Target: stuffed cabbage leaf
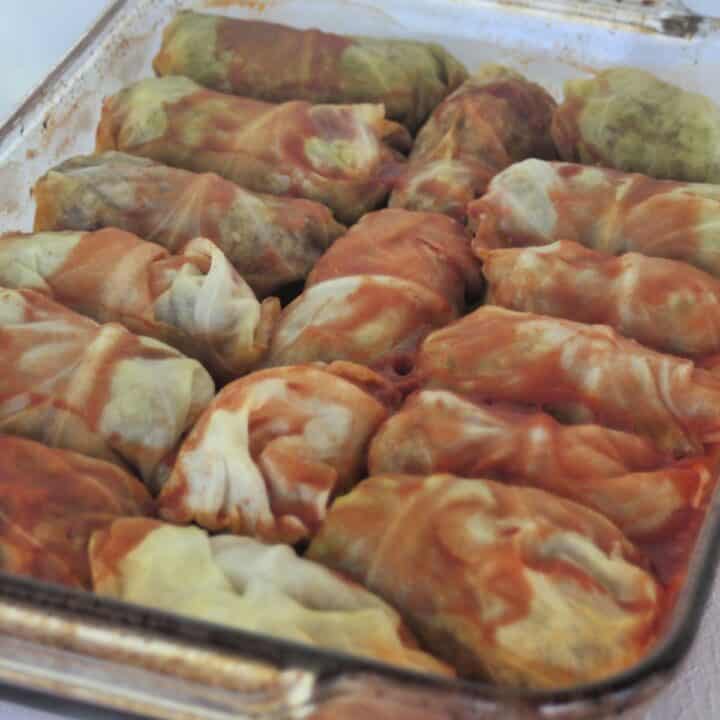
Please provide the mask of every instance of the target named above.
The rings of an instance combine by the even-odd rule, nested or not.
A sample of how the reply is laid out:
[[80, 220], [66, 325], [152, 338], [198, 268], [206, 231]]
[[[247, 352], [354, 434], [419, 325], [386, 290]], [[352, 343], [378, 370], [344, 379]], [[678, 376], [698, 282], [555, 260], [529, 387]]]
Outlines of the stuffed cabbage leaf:
[[31, 440], [10, 436], [0, 436], [0, 570], [30, 576], [43, 581], [90, 589], [91, 585], [88, 545], [93, 532], [108, 527], [116, 518], [151, 514], [153, 509], [151, 498], [141, 482], [116, 465], [65, 450], [48, 448]]
[[461, 476], [493, 479], [514, 485], [532, 486], [578, 502], [603, 514], [617, 525], [630, 540], [680, 545], [680, 534], [701, 520], [713, 484], [709, 464], [703, 459], [670, 464], [670, 458], [657, 451], [646, 438], [594, 425], [563, 426], [546, 414], [508, 407], [475, 403], [449, 392], [425, 390], [410, 398], [401, 410], [384, 423], [374, 437], [369, 452], [369, 474], [396, 473], [428, 474], [446, 472]]
[[308, 277], [306, 288], [333, 278], [372, 274], [389, 275], [418, 283], [444, 297], [459, 311], [464, 310], [466, 298], [478, 299], [484, 286], [478, 261], [474, 258], [464, 227], [442, 214], [414, 212], [398, 209], [385, 209], [366, 215], [333, 245], [318, 261]]
[[479, 251], [483, 261], [483, 273], [488, 283], [486, 302], [514, 310], [532, 312], [587, 323], [605, 324], [616, 329], [619, 333], [660, 351], [691, 357], [699, 357], [720, 351], [720, 281], [704, 272], [680, 262], [630, 253], [614, 257], [590, 250], [573, 242], [561, 241], [547, 246]]
[[574, 164], [528, 160], [512, 166], [494, 178], [486, 195], [469, 206], [470, 227], [475, 230], [474, 247], [480, 252], [486, 249], [549, 244], [561, 240], [573, 241], [595, 250], [614, 255], [630, 252], [683, 261], [720, 278], [720, 186], [656, 180], [645, 176]]
[[32, 291], [0, 289], [0, 363], [4, 370], [0, 377], [0, 433], [25, 436], [50, 446], [72, 450], [136, 469], [151, 488], [156, 489], [162, 481], [166, 462], [185, 432], [190, 428], [214, 396], [214, 384], [209, 374], [200, 364], [157, 340], [133, 334], [117, 324], [100, 325]]
[[466, 207], [469, 202], [483, 193], [492, 177], [512, 163], [529, 157], [554, 158], [555, 152], [550, 135], [550, 126], [555, 102], [545, 90], [510, 69], [495, 65], [486, 65], [466, 81], [436, 109], [418, 134], [407, 167], [392, 193], [390, 206], [416, 210], [446, 213], [464, 222], [466, 216]]
[[291, 101], [277, 105], [206, 90], [184, 76], [142, 80], [105, 100], [97, 133], [96, 151], [119, 150], [197, 172], [214, 172], [252, 191], [277, 195], [301, 197], [321, 202], [329, 207], [340, 222], [351, 223], [383, 201], [403, 163], [403, 157], [396, 151], [409, 149], [410, 138], [404, 127], [385, 119], [383, 104], [314, 105], [301, 101]]
[[152, 336], [203, 362], [216, 377], [227, 380], [243, 374], [259, 363], [267, 350], [272, 329], [280, 311], [278, 299], [268, 298], [260, 304], [249, 287], [231, 266], [219, 248], [206, 239], [198, 238], [186, 245], [180, 255], [171, 256], [164, 248], [117, 229], [106, 229], [95, 233], [53, 232], [28, 235], [12, 234], [0, 236], [0, 285], [10, 288], [24, 288], [43, 293], [72, 309], [101, 322], [120, 322], [135, 333]]
[[536, 405], [573, 424], [596, 423], [646, 436], [662, 451], [678, 456], [702, 453], [704, 443], [720, 441], [720, 379], [685, 359], [655, 352], [620, 336], [609, 327], [583, 324], [534, 314], [515, 312], [492, 306], [484, 306], [449, 326], [429, 334], [419, 350], [416, 369], [418, 375], [429, 387], [449, 389], [478, 399]]
[[197, 174], [124, 153], [111, 152], [73, 158], [52, 169], [36, 183], [33, 193], [37, 204], [34, 230], [94, 230], [105, 227], [120, 228], [163, 246], [173, 253], [181, 253], [190, 240], [205, 236], [217, 245], [258, 296], [265, 297], [283, 285], [304, 279], [316, 260], [346, 228], [334, 220], [328, 208], [312, 201], [250, 192], [212, 173]]
[[533, 488], [512, 487], [480, 479], [468, 480], [449, 475], [380, 475], [362, 482], [349, 495], [336, 501], [308, 551], [309, 558], [349, 575], [398, 608], [431, 651], [454, 665], [460, 674], [508, 685], [549, 688], [599, 680], [635, 664], [652, 643], [662, 596], [656, 582], [645, 568], [642, 556], [614, 525], [600, 515], [577, 504]]
[[467, 77], [465, 67], [438, 44], [396, 39], [343, 36], [313, 29], [301, 30], [275, 23], [244, 20], [187, 11], [180, 12], [164, 31], [162, 46], [153, 63], [157, 75], [184, 75], [212, 89], [270, 101], [304, 100], [316, 103], [384, 103], [389, 118], [405, 123], [413, 132], [441, 100]]
[[283, 310], [272, 341], [268, 364], [277, 365], [315, 361], [345, 360], [387, 370], [392, 374], [409, 373], [416, 346], [428, 332], [449, 322], [464, 310], [466, 299], [477, 299], [483, 289], [479, 263], [474, 259], [462, 227], [454, 221], [439, 214], [413, 212], [400, 209], [385, 209], [365, 216], [323, 255], [308, 278], [304, 293]]
[[425, 672], [452, 674], [448, 667], [420, 650], [399, 616], [392, 608], [370, 592], [321, 566], [299, 557], [286, 545], [265, 545], [253, 539], [222, 535], [210, 537], [199, 528], [174, 526], [147, 519], [121, 519], [93, 536], [90, 555], [95, 590], [102, 595], [140, 604], [236, 628], [359, 655]]
[[720, 182], [720, 108], [708, 98], [663, 81], [649, 72], [629, 67], [616, 67], [599, 72], [593, 77], [568, 81], [565, 85], [564, 100], [555, 113], [552, 125], [552, 135], [562, 159], [647, 174], [653, 177], [695, 182]]
[[268, 541], [296, 542], [312, 536], [322, 522], [328, 504], [336, 494], [346, 491], [360, 478], [364, 468], [366, 444], [387, 413], [385, 406], [366, 390], [367, 381], [362, 370], [357, 385], [345, 366], [336, 375], [333, 366], [292, 366], [255, 372], [226, 386], [209, 406], [180, 448], [173, 470], [159, 497], [159, 513], [166, 520], [183, 523], [193, 521], [210, 530], [229, 530]]

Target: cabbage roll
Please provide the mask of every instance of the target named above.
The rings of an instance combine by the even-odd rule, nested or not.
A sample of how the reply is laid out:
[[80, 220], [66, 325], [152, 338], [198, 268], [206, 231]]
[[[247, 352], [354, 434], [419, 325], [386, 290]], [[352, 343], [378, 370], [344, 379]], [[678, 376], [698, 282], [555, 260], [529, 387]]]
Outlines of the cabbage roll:
[[198, 172], [214, 172], [252, 191], [317, 200], [327, 205], [341, 222], [351, 223], [383, 201], [402, 165], [402, 157], [395, 149], [409, 149], [410, 138], [404, 127], [385, 119], [383, 106], [376, 104], [342, 105], [312, 105], [298, 100], [278, 105], [226, 95], [205, 89], [184, 76], [143, 80], [106, 99], [97, 133], [96, 151], [119, 150]]
[[703, 443], [720, 441], [720, 378], [695, 367], [691, 361], [651, 351], [602, 325], [590, 325], [487, 306], [480, 308], [461, 320], [428, 336], [419, 350], [415, 371], [432, 388], [442, 388], [470, 394], [479, 399], [537, 405], [571, 423], [596, 423], [646, 436], [662, 451], [678, 456], [702, 453]]
[[373, 439], [369, 454], [369, 474], [394, 473], [428, 474], [446, 472], [466, 477], [489, 478], [513, 484], [534, 486], [573, 500], [602, 513], [611, 520], [633, 541], [654, 540], [670, 537], [678, 530], [701, 518], [712, 485], [709, 467], [702, 461], [683, 462], [668, 466], [669, 458], [656, 450], [646, 438], [594, 425], [563, 426], [546, 414], [472, 402], [450, 392], [425, 390], [410, 398], [400, 411], [383, 424]]
[[335, 374], [332, 367], [294, 366], [256, 372], [225, 387], [210, 405], [183, 443], [171, 474], [159, 498], [160, 515], [167, 520], [180, 523], [195, 522], [206, 528], [251, 535], [263, 540], [293, 543], [311, 536], [321, 523], [331, 497], [348, 489], [360, 478], [364, 468], [366, 448], [371, 436], [388, 413], [384, 405], [359, 385], [349, 380], [347, 372]]
[[119, 519], [92, 536], [90, 557], [95, 591], [102, 595], [193, 617], [197, 619], [362, 656], [420, 671], [449, 675], [451, 671], [445, 664], [422, 652], [395, 610], [367, 590], [322, 566], [301, 558], [288, 546], [263, 544], [253, 539], [222, 535], [210, 537], [199, 528], [175, 526], [148, 519]]
[[393, 375], [410, 373], [413, 354], [418, 344], [428, 332], [451, 321], [464, 310], [466, 298], [477, 299], [483, 287], [479, 264], [473, 257], [462, 227], [451, 219], [435, 213], [419, 213], [396, 209], [385, 209], [366, 216], [323, 255], [308, 278], [305, 292], [283, 310], [273, 338], [267, 364], [278, 365], [316, 361], [346, 360], [387, 370]]
[[398, 608], [429, 650], [454, 665], [461, 674], [502, 684], [540, 688], [559, 687], [600, 680], [638, 662], [651, 644], [662, 599], [658, 585], [646, 570], [642, 556], [614, 525], [597, 513], [534, 488], [512, 487], [486, 480], [468, 480], [449, 475], [380, 475], [362, 482], [349, 495], [336, 501], [309, 549], [307, 557], [349, 575]]
[[423, 337], [435, 328], [445, 325], [457, 317], [457, 312], [445, 298], [413, 281], [387, 275], [353, 275], [324, 281], [310, 287], [284, 309], [277, 324], [266, 363], [274, 366], [319, 361], [345, 360], [376, 367], [392, 369], [396, 366], [401, 374], [409, 371], [405, 364]]
[[720, 182], [720, 109], [709, 98], [663, 81], [648, 72], [629, 67], [618, 67], [599, 72], [593, 77], [568, 81], [565, 85], [564, 102], [557, 108], [552, 125], [552, 135], [562, 159], [647, 174], [653, 177], [695, 182]]
[[369, 471], [371, 475], [386, 473], [429, 474], [443, 472], [469, 477], [483, 477], [503, 481], [516, 481], [541, 487], [543, 483], [553, 483], [558, 487], [577, 485], [587, 480], [609, 478], [631, 473], [655, 470], [667, 464], [671, 458], [657, 450], [647, 438], [591, 424], [564, 426], [547, 414], [512, 405], [491, 405], [469, 399], [445, 390], [422, 390], [406, 400], [402, 408], [382, 425], [374, 437], [369, 450]]
[[0, 436], [0, 571], [31, 576], [43, 581], [90, 589], [91, 583], [88, 555], [88, 543], [93, 532], [107, 527], [119, 517], [151, 514], [152, 500], [141, 482], [115, 465], [65, 450], [51, 449], [33, 441], [17, 437]]
[[210, 376], [200, 364], [155, 339], [136, 335], [117, 324], [100, 325], [32, 291], [0, 289], [0, 365], [5, 369], [0, 376], [0, 434], [20, 435], [37, 440], [51, 447], [64, 448], [134, 468], [154, 490], [161, 481], [168, 456], [214, 396], [214, 385]]
[[494, 178], [486, 195], [469, 206], [470, 225], [475, 231], [474, 247], [479, 251], [503, 247], [549, 244], [561, 240], [573, 241], [595, 250], [614, 255], [630, 252], [684, 261], [720, 278], [720, 186], [677, 183], [580, 165], [529, 160], [512, 166]]
[[408, 40], [343, 36], [312, 29], [302, 30], [273, 23], [236, 19], [187, 11], [180, 12], [164, 31], [162, 46], [152, 65], [158, 75], [184, 75], [212, 89], [270, 101], [304, 100], [316, 103], [384, 103], [389, 118], [403, 123], [414, 131], [439, 102], [468, 76], [461, 63], [439, 45]]
[[208, 240], [201, 238], [191, 241], [178, 256], [171, 256], [164, 248], [117, 229], [106, 229], [96, 232], [50, 232], [31, 235], [11, 234], [0, 236], [0, 285], [10, 288], [24, 288], [41, 292], [76, 311], [100, 322], [118, 321], [134, 332], [154, 337], [203, 362], [216, 377], [227, 380], [239, 376], [258, 364], [268, 348], [272, 328], [280, 311], [279, 300], [270, 297], [260, 304], [244, 280], [234, 271], [221, 251]]
[[441, 212], [465, 221], [467, 203], [482, 194], [493, 176], [512, 163], [530, 157], [554, 158], [555, 152], [550, 133], [550, 126], [555, 103], [549, 94], [539, 86], [526, 80], [522, 75], [502, 66], [488, 65], [464, 83], [437, 108], [418, 134], [406, 169], [391, 196], [390, 206], [418, 210]]
[[322, 257], [309, 275], [306, 287], [334, 278], [368, 274], [389, 275], [416, 282], [448, 299], [460, 313], [464, 308], [466, 297], [476, 299], [484, 289], [479, 264], [472, 254], [464, 227], [447, 217], [436, 213], [412, 212], [400, 209], [385, 209], [365, 216], [332, 246]]
[[698, 357], [720, 351], [720, 282], [708, 274], [680, 262], [630, 253], [615, 258], [593, 251], [572, 242], [560, 241], [549, 246], [483, 251], [483, 272], [488, 284], [487, 302], [510, 309], [548, 315], [582, 322], [607, 324], [623, 335], [660, 351], [692, 357]]
[[35, 184], [34, 195], [37, 205], [34, 230], [94, 230], [105, 227], [121, 228], [162, 246], [178, 254], [195, 237], [206, 237], [217, 245], [258, 296], [265, 297], [282, 285], [304, 279], [316, 260], [344, 230], [324, 205], [307, 200], [252, 193], [212, 173], [196, 174], [123, 153], [109, 152], [97, 155], [76, 157], [54, 168]]

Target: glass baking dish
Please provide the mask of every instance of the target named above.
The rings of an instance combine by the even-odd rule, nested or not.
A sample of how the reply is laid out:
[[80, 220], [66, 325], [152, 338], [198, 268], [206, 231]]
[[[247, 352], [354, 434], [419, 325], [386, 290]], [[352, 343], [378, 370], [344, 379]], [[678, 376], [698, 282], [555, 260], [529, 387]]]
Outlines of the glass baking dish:
[[[424, 676], [369, 661], [182, 618], [0, 573], [0, 683], [111, 709], [159, 718], [361, 718], [430, 720], [459, 719], [593, 718], [641, 703], [668, 682], [691, 646], [711, 587], [720, 543], [720, 494], [716, 493], [692, 557], [686, 582], [662, 638], [650, 655], [634, 668], [602, 682], [559, 691], [524, 691]], [[0, 231], [31, 229], [34, 207], [28, 189], [47, 169], [70, 156], [92, 151], [102, 97], [152, 72], [150, 62], [159, 45], [160, 30], [179, 8], [195, 8], [353, 34], [415, 37], [442, 42], [472, 69], [486, 60], [512, 65], [560, 97], [563, 81], [603, 66], [625, 64], [649, 69], [664, 78], [720, 100], [720, 86], [714, 81], [720, 69], [720, 22], [691, 13], [679, 0], [594, 0], [266, 0], [112, 0], [93, 28], [0, 130]]]

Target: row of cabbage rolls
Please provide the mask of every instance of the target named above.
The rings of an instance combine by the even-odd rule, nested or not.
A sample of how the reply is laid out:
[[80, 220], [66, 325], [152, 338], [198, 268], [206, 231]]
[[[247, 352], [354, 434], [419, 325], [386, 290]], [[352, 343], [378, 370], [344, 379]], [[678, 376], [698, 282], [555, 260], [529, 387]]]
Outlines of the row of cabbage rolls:
[[[713, 372], [720, 349], [720, 188], [683, 181], [720, 181], [711, 144], [714, 106], [637, 70], [617, 69], [568, 84], [564, 105], [512, 70], [488, 65], [471, 77], [445, 49], [419, 42], [348, 37], [183, 12], [167, 28], [154, 68], [159, 73], [105, 100], [94, 155], [68, 160], [37, 181], [35, 234], [6, 234], [0, 246], [0, 567], [131, 601], [432, 672], [531, 687], [558, 687], [605, 677], [632, 665], [653, 645], [683, 574], [716, 477], [712, 444], [720, 440], [720, 380]], [[661, 129], [639, 113], [653, 100], [690, 127], [670, 157]], [[304, 292], [283, 307], [278, 298], [304, 283]], [[559, 162], [558, 157], [605, 165], [614, 169]]]

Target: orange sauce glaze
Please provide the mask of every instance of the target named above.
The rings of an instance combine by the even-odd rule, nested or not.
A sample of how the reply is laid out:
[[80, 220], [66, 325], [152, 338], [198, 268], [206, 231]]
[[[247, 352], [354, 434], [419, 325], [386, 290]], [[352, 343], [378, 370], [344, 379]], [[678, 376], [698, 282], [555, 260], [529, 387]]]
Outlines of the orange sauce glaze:
[[[431, 488], [424, 477], [405, 475], [385, 475], [362, 482], [348, 499], [334, 507], [309, 554], [361, 581], [401, 608], [418, 624], [438, 613], [467, 619], [488, 645], [494, 643], [497, 629], [528, 617], [533, 592], [524, 570], [531, 567], [554, 578], [564, 576], [586, 589], [603, 595], [609, 593], [601, 578], [595, 579], [578, 565], [557, 556], [547, 560], [539, 549], [544, 539], [559, 531], [574, 532], [591, 540], [606, 555], [621, 558], [647, 570], [644, 556], [609, 522], [592, 512], [579, 512], [577, 505], [555, 497], [549, 503], [547, 494], [528, 488], [514, 488], [486, 482], [493, 498], [490, 503], [471, 494], [472, 480], [465, 483], [466, 492], [457, 492], [456, 478], [449, 476]], [[656, 632], [649, 596], [645, 600], [627, 601], [615, 596], [613, 602], [638, 615], [638, 631], [633, 639], [643, 648]], [[491, 527], [499, 530], [494, 542], [476, 539], [468, 526], [468, 519], [480, 512], [491, 515]], [[484, 587], [503, 599], [496, 615], [479, 619], [478, 596]], [[524, 540], [522, 517], [536, 520], [529, 540]]]
[[[540, 86], [522, 79], [508, 78], [482, 85], [470, 79], [438, 106], [418, 136], [406, 171], [393, 194], [390, 205], [412, 209], [432, 209], [446, 213], [461, 221], [466, 221], [466, 205], [484, 192], [493, 176], [512, 163], [528, 157], [552, 158], [556, 156], [548, 133], [555, 102]], [[416, 177], [426, 171], [431, 162], [452, 161], [457, 167], [448, 181], [434, 177], [420, 182]]]
[[[159, 360], [177, 357], [177, 353], [169, 348], [145, 346], [139, 337], [116, 324], [99, 325], [32, 291], [15, 291], [24, 301], [24, 316], [21, 324], [0, 327], [0, 344], [3, 348], [3, 360], [10, 371], [0, 376], [0, 404], [22, 395], [29, 399], [29, 406], [54, 408], [77, 415], [91, 432], [98, 431], [103, 412], [110, 397], [113, 378], [117, 365], [125, 358]], [[90, 372], [81, 365], [94, 341], [102, 334], [113, 334], [113, 339], [103, 351], [102, 356], [94, 358], [91, 377], [78, 377], [78, 372]], [[67, 394], [74, 385], [84, 387], [78, 402], [67, 400]], [[33, 363], [23, 361], [29, 352], [33, 354]]]
[[[552, 137], [560, 156], [564, 160], [574, 162], [578, 161], [580, 156], [580, 146], [583, 141], [579, 127], [580, 119], [583, 109], [583, 102], [579, 97], [573, 96], [566, 99], [556, 110], [552, 119], [551, 130]], [[583, 144], [584, 148], [599, 160], [599, 153], [589, 145]]]
[[[372, 321], [397, 302], [397, 292], [393, 288], [383, 287], [373, 287], [371, 292], [368, 288], [361, 287], [347, 299], [359, 312], [354, 313], [346, 318], [340, 318], [323, 328], [323, 335], [334, 335], [341, 337], [351, 333], [359, 327]], [[450, 311], [447, 304], [438, 300], [434, 307], [429, 308], [419, 302], [411, 317], [406, 323], [407, 334], [403, 334], [403, 345], [407, 347], [414, 347], [422, 336], [442, 323], [438, 321], [438, 316], [449, 319]], [[394, 346], [392, 350], [402, 349], [402, 347]]]
[[163, 523], [157, 520], [149, 518], [138, 518], [122, 517], [96, 534], [93, 540], [92, 558], [93, 582], [96, 587], [101, 586], [109, 578], [122, 576], [120, 564], [130, 553], [144, 541], [151, 532], [162, 527]]
[[154, 302], [168, 287], [167, 269], [178, 271], [185, 265], [198, 265], [197, 260], [180, 257], [171, 257], [165, 249], [131, 234], [117, 229], [107, 229], [85, 234], [56, 271], [46, 279], [57, 301], [101, 321], [121, 317], [125, 313], [150, 322], [154, 320]]
[[[344, 228], [335, 222], [329, 209], [320, 203], [299, 198], [288, 198], [252, 193], [213, 173], [198, 174], [156, 163], [130, 171], [120, 162], [116, 168], [120, 177], [107, 190], [107, 203], [94, 213], [87, 216], [87, 225], [81, 227], [77, 216], [88, 211], [88, 207], [80, 207], [72, 197], [65, 199], [51, 180], [40, 179], [34, 190], [37, 206], [35, 230], [93, 229], [104, 226], [120, 228], [163, 246], [172, 252], [179, 252], [195, 237], [205, 237], [217, 244], [236, 268], [261, 297], [280, 284], [297, 278], [305, 268]], [[101, 180], [114, 171], [113, 161], [109, 159], [95, 173]], [[253, 234], [252, 229], [258, 221], [267, 226], [267, 233]], [[56, 171], [74, 178], [73, 170]], [[258, 203], [261, 207], [259, 218], [254, 217]], [[232, 212], [237, 221], [228, 223]]]
[[402, 396], [395, 383], [391, 382], [386, 376], [365, 366], [345, 361], [335, 361], [323, 367], [326, 371], [338, 377], [355, 385], [390, 410], [398, 409], [402, 401]]
[[706, 445], [704, 456], [687, 460], [688, 465], [704, 465], [710, 478], [697, 494], [692, 507], [674, 519], [674, 523], [664, 532], [657, 537], [640, 540], [637, 545], [650, 559], [654, 570], [665, 589], [663, 604], [663, 611], [659, 624], [660, 629], [672, 620], [672, 611], [685, 583], [689, 561], [712, 499], [717, 489], [718, 479], [720, 471], [720, 444]]
[[[301, 31], [275, 23], [226, 19], [218, 24], [216, 54], [221, 57], [229, 53], [233, 56], [229, 78], [233, 93], [241, 95], [252, 95], [261, 86], [265, 98], [281, 100], [290, 97], [312, 97], [314, 102], [332, 101], [345, 89], [340, 69], [343, 52], [353, 44], [353, 39], [313, 29]], [[274, 68], [272, 73], [267, 72], [268, 67]], [[243, 48], [239, 54], [237, 48]]]
[[5, 570], [74, 586], [90, 587], [90, 575], [87, 556], [87, 545], [93, 532], [107, 526], [117, 517], [153, 514], [153, 501], [140, 481], [115, 465], [68, 451], [48, 448], [36, 442], [11, 436], [0, 437], [0, 567]]
[[337, 240], [315, 265], [307, 280], [307, 287], [331, 278], [364, 274], [389, 275], [416, 282], [446, 298], [460, 311], [464, 307], [465, 297], [477, 298], [483, 288], [479, 264], [472, 253], [463, 227], [446, 216], [434, 213], [420, 213], [397, 209], [387, 209], [366, 215], [342, 237]]
[[[662, 450], [681, 456], [700, 453], [703, 442], [713, 442], [720, 438], [720, 418], [716, 410], [720, 397], [720, 381], [709, 372], [694, 368], [690, 361], [654, 352], [623, 338], [605, 326], [592, 326], [525, 313], [515, 313], [486, 305], [452, 325], [429, 335], [418, 352], [417, 377], [432, 386], [458, 391], [480, 400], [505, 401], [543, 407], [572, 422], [594, 422], [647, 436]], [[628, 398], [639, 398], [629, 412]], [[567, 367], [571, 353], [572, 368]]]
[[[635, 253], [617, 257], [594, 251], [572, 242], [560, 241], [557, 246], [537, 252], [531, 248], [510, 248], [479, 252], [483, 259], [483, 272], [489, 284], [488, 302], [518, 311], [534, 312], [581, 322], [610, 325], [622, 334], [657, 350], [690, 357], [698, 357], [720, 351], [720, 282], [711, 275], [684, 263]], [[676, 298], [680, 298], [683, 304], [676, 304]]]
[[[328, 459], [320, 456], [302, 440], [306, 425], [314, 418], [312, 406], [304, 407], [289, 396], [273, 396], [258, 404], [253, 404], [253, 387], [266, 379], [284, 381], [289, 393], [344, 407], [352, 411], [358, 429], [369, 425], [368, 432], [376, 428], [389, 412], [368, 390], [369, 387], [382, 388], [382, 395], [386, 395], [385, 381], [370, 370], [345, 363], [334, 363], [327, 367], [310, 365], [278, 368], [255, 372], [226, 386], [202, 415], [181, 447], [180, 457], [198, 450], [205, 441], [206, 433], [214, 413], [221, 410], [232, 413], [248, 407], [248, 453], [263, 474], [274, 526], [245, 527], [245, 520], [239, 516], [230, 519], [224, 509], [214, 517], [196, 518], [200, 524], [211, 529], [223, 529], [229, 522], [233, 532], [245, 532], [270, 541], [296, 542], [302, 536], [315, 533], [323, 518], [328, 500], [336, 493], [345, 491], [365, 471], [364, 448], [357, 457], [351, 447], [337, 445]], [[195, 511], [186, 504], [190, 483], [182, 464], [177, 463], [172, 478], [160, 495], [161, 516], [175, 522], [190, 522]], [[297, 519], [304, 524], [306, 531], [298, 534]]]
[[[595, 478], [610, 478], [625, 474], [654, 470], [670, 463], [672, 458], [659, 452], [647, 438], [595, 425], [563, 425], [549, 415], [513, 405], [494, 403], [464, 404], [462, 411], [446, 406], [442, 398], [434, 399], [427, 393], [417, 393], [408, 398], [401, 410], [388, 421], [374, 438], [369, 457], [371, 473], [393, 472], [421, 474], [445, 472], [464, 477], [481, 477], [510, 482], [515, 478], [525, 483], [549, 489], [544, 483], [572, 485]], [[478, 410], [476, 414], [470, 413], [473, 406]]]
[[[557, 178], [547, 193], [557, 218], [549, 235], [519, 230], [511, 209], [502, 207], [503, 192], [490, 190], [487, 196], [471, 203], [468, 209], [469, 222], [476, 235], [473, 246], [482, 249], [539, 245], [564, 240], [574, 241], [590, 248], [614, 255], [630, 252], [684, 261], [718, 276], [720, 272], [720, 263], [700, 254], [700, 245], [703, 214], [712, 203], [706, 199], [688, 192], [679, 195], [687, 184], [602, 168], [591, 168], [576, 164], [552, 163]], [[591, 182], [583, 179], [591, 171], [596, 179]]]
[[[367, 365], [376, 370], [386, 367], [389, 360], [398, 354], [413, 353], [419, 342], [428, 332], [451, 321], [456, 316], [452, 307], [444, 298], [417, 285], [417, 292], [407, 285], [397, 286], [372, 282], [372, 276], [366, 276], [369, 280], [360, 284], [344, 301], [352, 310], [322, 323], [306, 325], [291, 345], [280, 353], [283, 364], [298, 362], [345, 360]], [[393, 316], [387, 321], [392, 331], [381, 333], [368, 342], [356, 334], [366, 325], [373, 323], [389, 313]], [[286, 308], [278, 326], [282, 329], [283, 320], [293, 319], [292, 313], [305, 299], [301, 296]]]
[[[410, 146], [410, 135], [401, 125], [382, 119], [371, 123], [355, 117], [353, 106], [313, 106], [308, 102], [296, 101], [274, 104], [200, 89], [164, 106], [167, 127], [163, 135], [140, 145], [125, 143], [124, 133], [129, 101], [126, 94], [106, 98], [96, 138], [96, 151], [119, 149], [196, 171], [213, 171], [253, 191], [325, 200], [340, 221], [353, 220], [379, 202], [389, 190], [403, 157], [391, 145], [401, 150]], [[362, 167], [338, 164], [329, 165], [309, 157], [306, 151], [308, 139], [317, 138], [324, 141], [355, 137], [357, 124], [375, 135], [378, 145], [363, 160]], [[280, 189], [277, 184], [282, 180], [288, 186]]]
[[[661, 581], [668, 583], [683, 569], [715, 485], [714, 471], [707, 458], [692, 458], [673, 464], [671, 458], [659, 452], [644, 438], [594, 425], [561, 426], [551, 416], [502, 405], [477, 405], [477, 414], [472, 416], [467, 403], [461, 413], [424, 394], [415, 394], [376, 434], [369, 449], [369, 475], [406, 472], [421, 475], [444, 472], [462, 477], [491, 479], [513, 485], [533, 486], [591, 507], [613, 520], [631, 541], [635, 542], [647, 552]], [[673, 513], [648, 530], [649, 505], [662, 513], [664, 497], [653, 492], [654, 485], [672, 483], [679, 499], [673, 498]], [[625, 501], [637, 509], [632, 513], [622, 511]], [[618, 513], [607, 509], [609, 500], [616, 504]]]

